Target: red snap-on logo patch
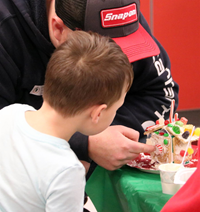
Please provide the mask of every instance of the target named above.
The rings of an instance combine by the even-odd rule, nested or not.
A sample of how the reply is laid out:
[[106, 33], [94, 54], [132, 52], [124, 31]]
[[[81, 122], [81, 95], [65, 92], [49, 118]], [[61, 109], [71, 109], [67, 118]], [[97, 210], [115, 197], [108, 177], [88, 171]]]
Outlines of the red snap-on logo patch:
[[112, 9], [102, 10], [101, 13], [101, 17], [102, 25], [104, 28], [111, 27], [121, 26], [132, 23], [138, 20], [137, 13], [136, 5], [134, 2], [133, 4], [123, 7]]

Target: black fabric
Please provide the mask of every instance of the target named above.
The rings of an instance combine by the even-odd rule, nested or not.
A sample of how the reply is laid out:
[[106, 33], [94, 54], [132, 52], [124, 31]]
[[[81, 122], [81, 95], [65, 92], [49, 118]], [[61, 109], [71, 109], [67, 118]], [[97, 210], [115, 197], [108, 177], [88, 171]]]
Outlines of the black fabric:
[[31, 15], [36, 26], [43, 35], [50, 40], [49, 38], [48, 25], [47, 20], [46, 7], [46, 3], [45, 1], [37, 0], [25, 0], [30, 6], [32, 14]]
[[26, 103], [31, 105], [37, 109], [42, 105], [42, 97], [40, 96], [31, 95], [30, 92], [35, 85], [43, 85], [45, 72], [47, 63], [54, 49], [54, 48], [50, 41], [39, 30], [34, 23], [31, 16], [34, 12], [30, 6], [23, 1], [13, 0], [14, 1], [2, 0], [0, 2], [0, 108], [13, 103]]
[[84, 204], [86, 204], [88, 200], [88, 197], [85, 191], [84, 198]]
[[[38, 2], [45, 0], [35, 1], [36, 5], [32, 6], [34, 1], [27, 0], [23, 1], [15, 0], [0, 0], [0, 108], [13, 103], [22, 103], [31, 105], [37, 109], [42, 105], [42, 96], [36, 96], [29, 93], [35, 85], [43, 85], [45, 72], [47, 63], [54, 49], [54, 48], [45, 32], [42, 31], [43, 23], [39, 26], [36, 25], [41, 21], [41, 13], [47, 14], [43, 5], [40, 11], [34, 12], [37, 7]], [[124, 105], [118, 111], [112, 125], [118, 124], [130, 127], [139, 131], [142, 138], [144, 130], [141, 124], [148, 120], [156, 121], [158, 118], [155, 113], [155, 110], [162, 115], [163, 109], [162, 104], [169, 108], [171, 103], [170, 99], [174, 98], [176, 101], [176, 109], [178, 105], [178, 86], [172, 79], [171, 83], [167, 84], [168, 70], [159, 76], [152, 58], [147, 58], [142, 60], [135, 62], [133, 66], [135, 75], [132, 87], [128, 93]], [[76, 133], [69, 142], [71, 147], [80, 159], [89, 161], [88, 154], [88, 140], [86, 136]], [[161, 53], [153, 59], [158, 63], [162, 60], [164, 69], [171, 69], [170, 61], [166, 52], [156, 39], [154, 38], [160, 49]], [[150, 33], [148, 25], [141, 13], [140, 15], [140, 22], [145, 29]], [[168, 90], [174, 94], [167, 98], [165, 92]], [[164, 114], [165, 119], [169, 116], [169, 111]], [[47, 24], [45, 18], [44, 25]]]
[[[84, 198], [84, 206], [87, 202], [88, 200], [88, 196], [85, 191]], [[83, 207], [83, 212], [90, 212], [88, 209], [84, 208]]]
[[86, 182], [88, 180], [94, 171], [97, 166], [97, 164], [93, 161], [91, 161], [89, 170], [88, 171], [86, 175]]
[[78, 132], [74, 134], [69, 141], [70, 146], [77, 155], [80, 160], [84, 160], [90, 163], [91, 161], [91, 160], [88, 155], [88, 136], [82, 135], [82, 134]]

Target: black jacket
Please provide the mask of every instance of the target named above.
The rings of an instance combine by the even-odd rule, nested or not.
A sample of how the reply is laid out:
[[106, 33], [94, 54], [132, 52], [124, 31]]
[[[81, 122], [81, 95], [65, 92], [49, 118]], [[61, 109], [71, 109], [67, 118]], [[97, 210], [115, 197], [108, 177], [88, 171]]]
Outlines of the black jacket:
[[[42, 105], [42, 96], [35, 91], [35, 95], [29, 93], [34, 89], [41, 89], [44, 82], [44, 77], [47, 63], [54, 49], [54, 48], [49, 38], [46, 12], [44, 0], [0, 0], [0, 108], [13, 103], [21, 103], [31, 105], [37, 109]], [[156, 39], [153, 37], [160, 49], [160, 55], [148, 58], [134, 62], [133, 66], [134, 72], [134, 79], [133, 84], [126, 97], [124, 105], [118, 111], [113, 124], [118, 124], [130, 127], [140, 132], [142, 138], [146, 123], [155, 122], [159, 116], [164, 116], [166, 120], [169, 115], [169, 110], [172, 98], [176, 100], [176, 109], [178, 105], [178, 86], [171, 77], [170, 68], [170, 61], [166, 52]], [[70, 145], [80, 159], [88, 160], [87, 147], [87, 136], [76, 133], [70, 141]], [[141, 13], [140, 18], [140, 22], [145, 29], [151, 34], [150, 30], [146, 21]]]

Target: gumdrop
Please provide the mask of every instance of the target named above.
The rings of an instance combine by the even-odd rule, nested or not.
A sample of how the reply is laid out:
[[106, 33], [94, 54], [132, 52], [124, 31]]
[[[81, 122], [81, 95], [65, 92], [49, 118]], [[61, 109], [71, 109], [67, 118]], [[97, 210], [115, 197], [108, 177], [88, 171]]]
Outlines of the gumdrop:
[[165, 120], [164, 124], [167, 125], [169, 124], [169, 120]]
[[192, 148], [188, 148], [187, 152], [189, 152], [187, 153], [191, 155], [195, 152], [194, 151]]
[[168, 140], [166, 139], [164, 139], [164, 144], [167, 145], [168, 144]]
[[189, 131], [185, 131], [182, 135], [183, 138], [186, 139], [189, 137], [190, 133]]
[[[180, 156], [182, 156], [183, 157], [185, 153], [185, 151], [183, 150], [180, 151]], [[188, 151], [186, 154], [187, 157], [188, 153]]]
[[166, 133], [162, 136], [167, 137], [169, 137], [169, 135], [170, 134]]
[[172, 129], [174, 133], [179, 134], [180, 134], [180, 128], [177, 126], [173, 126]]
[[185, 125], [183, 126], [184, 130], [185, 131], [189, 131], [190, 135], [193, 129], [193, 125], [191, 124], [187, 124], [189, 125]]
[[184, 125], [186, 125], [188, 121], [189, 120], [184, 117], [181, 117], [180, 121], [183, 122]]
[[200, 128], [199, 127], [195, 129], [194, 135], [199, 136], [200, 136]]
[[184, 125], [182, 121], [176, 121], [175, 124], [181, 126], [183, 126]]
[[173, 127], [173, 124], [170, 123], [166, 126], [170, 127]]

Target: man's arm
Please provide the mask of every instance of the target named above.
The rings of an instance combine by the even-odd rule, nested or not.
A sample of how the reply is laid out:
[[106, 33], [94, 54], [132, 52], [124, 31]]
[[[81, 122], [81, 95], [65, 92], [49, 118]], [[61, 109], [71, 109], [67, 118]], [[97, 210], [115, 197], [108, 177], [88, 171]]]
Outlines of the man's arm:
[[[89, 136], [89, 143], [87, 139], [88, 137], [76, 132], [75, 135], [71, 138], [69, 142], [71, 147], [76, 154], [80, 160], [84, 160], [91, 163], [91, 159], [96, 163], [106, 169], [110, 170], [114, 170], [122, 166], [138, 156], [139, 153], [144, 152], [151, 152], [155, 150], [154, 146], [138, 143], [139, 136], [138, 132], [130, 128], [123, 126], [115, 125], [117, 126], [111, 126], [102, 132], [98, 134], [93, 136]], [[88, 149], [85, 149], [87, 145]]]
[[[156, 56], [137, 61], [133, 63], [134, 77], [133, 85], [130, 90], [127, 94], [124, 104], [118, 111], [114, 121], [113, 120], [113, 125], [121, 124], [128, 127], [132, 128], [140, 132], [140, 140], [143, 136], [143, 134], [146, 127], [155, 124], [155, 121], [162, 116], [165, 120], [169, 118], [170, 107], [172, 99], [175, 99], [175, 111], [178, 105], [178, 94], [179, 88], [177, 84], [173, 79], [171, 75], [171, 66], [169, 58], [166, 52], [159, 42], [152, 36], [158, 46], [160, 50], [160, 54]], [[140, 22], [147, 32], [151, 35], [151, 33], [148, 25], [141, 13]]]
[[141, 143], [138, 142], [139, 137], [139, 133], [136, 131], [130, 128], [124, 127], [126, 126], [117, 125], [115, 126], [111, 126], [101, 133], [97, 135], [91, 136], [89, 138], [89, 148], [88, 146], [89, 154], [90, 158], [96, 163], [101, 166], [109, 170], [113, 170], [117, 169], [126, 164], [131, 160], [137, 157], [138, 157], [139, 153], [145, 152], [149, 153], [156, 150], [154, 146]]
[[70, 146], [72, 149], [76, 154], [79, 159], [79, 160], [88, 161], [86, 162], [91, 162], [91, 160], [88, 154], [88, 136], [86, 136], [78, 132], [74, 134], [69, 141]]

